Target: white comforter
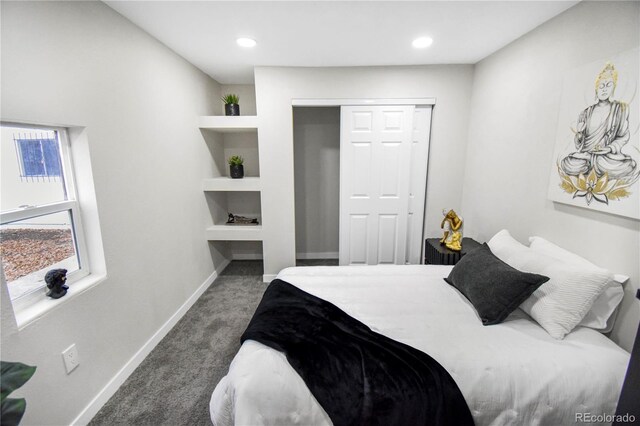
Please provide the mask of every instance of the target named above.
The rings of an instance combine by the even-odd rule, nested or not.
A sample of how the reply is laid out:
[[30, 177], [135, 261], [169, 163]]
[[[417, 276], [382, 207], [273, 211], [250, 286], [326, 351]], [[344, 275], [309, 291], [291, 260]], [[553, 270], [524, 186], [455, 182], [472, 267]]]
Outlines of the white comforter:
[[[283, 270], [278, 277], [308, 292], [333, 303], [377, 332], [421, 350], [434, 358], [450, 373], [461, 389], [477, 425], [554, 425], [575, 424], [577, 413], [614, 414], [630, 355], [599, 332], [581, 327], [562, 340], [554, 339], [519, 309], [500, 325], [483, 326], [474, 309], [464, 297], [442, 279], [451, 270], [449, 266], [415, 266], [317, 267], [291, 268]], [[246, 341], [232, 362], [227, 376], [217, 385], [210, 402], [211, 417], [215, 425], [324, 425], [332, 422], [282, 353], [253, 341]]]

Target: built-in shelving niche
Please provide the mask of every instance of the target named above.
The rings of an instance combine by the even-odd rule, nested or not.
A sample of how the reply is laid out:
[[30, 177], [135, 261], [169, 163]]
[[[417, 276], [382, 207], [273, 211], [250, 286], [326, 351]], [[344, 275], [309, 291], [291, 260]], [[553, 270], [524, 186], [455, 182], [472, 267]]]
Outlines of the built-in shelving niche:
[[[208, 129], [200, 129], [215, 165], [214, 177], [229, 177], [229, 166], [227, 162], [228, 158], [234, 155], [242, 156], [244, 160], [244, 172], [245, 178], [260, 178], [259, 161], [258, 137], [256, 132], [225, 133]], [[245, 179], [230, 179], [229, 185], [237, 185], [240, 191], [247, 190], [242, 188], [248, 183]], [[232, 186], [222, 189], [229, 191], [234, 190]], [[250, 179], [254, 184], [258, 184], [255, 179]], [[254, 190], [260, 190], [259, 186]]]
[[[216, 249], [229, 259], [241, 260], [262, 259], [262, 225], [260, 191], [205, 191], [205, 195], [213, 221], [212, 225], [205, 229], [206, 238]], [[258, 218], [260, 225], [226, 225], [229, 213], [247, 217]]]
[[[241, 241], [262, 241], [262, 220], [261, 213], [260, 192], [254, 191], [205, 191], [206, 198], [213, 221], [212, 226], [208, 227], [206, 231], [208, 240]], [[257, 218], [260, 224], [258, 225], [226, 225], [229, 213], [247, 217]]]
[[[257, 123], [257, 116], [228, 117], [224, 116], [204, 116], [198, 118], [198, 125], [214, 161], [214, 169], [211, 177], [204, 177], [201, 184], [212, 218], [212, 224], [205, 229], [206, 239], [220, 252], [230, 259], [262, 259], [262, 250], [261, 183], [260, 177]], [[234, 155], [242, 156], [244, 160], [244, 179], [230, 179], [229, 174], [228, 158]], [[258, 219], [261, 225], [226, 225], [229, 213]]]

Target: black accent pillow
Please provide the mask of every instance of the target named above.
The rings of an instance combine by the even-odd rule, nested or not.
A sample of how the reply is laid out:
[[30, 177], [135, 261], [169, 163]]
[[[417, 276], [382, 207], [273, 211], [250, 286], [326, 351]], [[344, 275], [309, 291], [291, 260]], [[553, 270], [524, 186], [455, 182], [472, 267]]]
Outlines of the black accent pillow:
[[459, 290], [470, 302], [474, 306], [484, 325], [499, 324], [549, 278], [541, 275], [523, 272], [513, 268], [496, 257], [486, 243], [481, 246], [469, 252], [460, 259], [445, 281]]

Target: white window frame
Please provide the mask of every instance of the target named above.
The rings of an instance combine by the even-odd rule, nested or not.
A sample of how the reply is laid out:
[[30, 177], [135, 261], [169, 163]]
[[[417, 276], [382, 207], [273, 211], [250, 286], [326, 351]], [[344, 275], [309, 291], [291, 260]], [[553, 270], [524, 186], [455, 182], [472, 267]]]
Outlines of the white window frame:
[[[60, 148], [60, 157], [62, 165], [62, 174], [61, 178], [66, 196], [66, 200], [38, 206], [30, 206], [0, 213], [0, 224], [4, 225], [45, 215], [62, 212], [69, 212], [72, 229], [72, 237], [75, 247], [78, 264], [78, 270], [72, 271], [67, 274], [67, 282], [69, 286], [90, 274], [88, 253], [76, 187], [73, 163], [68, 134], [68, 129], [61, 127], [5, 122], [1, 122], [2, 127], [14, 127], [52, 130], [56, 132]], [[30, 305], [44, 297], [43, 286], [11, 301], [16, 311]]]

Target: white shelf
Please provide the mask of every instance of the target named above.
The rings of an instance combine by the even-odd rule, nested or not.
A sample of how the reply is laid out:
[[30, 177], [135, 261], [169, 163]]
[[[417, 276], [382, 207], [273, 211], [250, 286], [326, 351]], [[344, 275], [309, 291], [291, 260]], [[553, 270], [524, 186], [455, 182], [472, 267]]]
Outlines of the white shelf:
[[214, 241], [262, 241], [262, 225], [215, 225], [207, 228], [206, 233], [207, 240]]
[[[251, 140], [257, 138], [258, 122], [258, 116], [199, 116], [197, 120], [199, 129], [207, 129], [219, 133], [248, 133]], [[205, 231], [206, 239], [210, 241], [262, 241], [262, 225], [234, 225], [218, 224], [208, 227]], [[226, 176], [202, 179], [202, 190], [206, 192], [224, 191], [235, 192], [260, 192], [262, 188], [260, 177], [245, 177], [237, 180]], [[250, 194], [241, 194], [240, 202], [247, 196], [249, 201], [254, 201]], [[244, 138], [239, 138], [240, 142], [244, 142]], [[226, 142], [227, 138], [219, 138]], [[236, 139], [229, 138], [230, 141], [236, 141]], [[218, 153], [221, 155], [226, 153]]]
[[200, 116], [198, 122], [199, 122], [198, 126], [202, 129], [211, 129], [219, 132], [226, 133], [256, 132], [258, 127], [258, 121], [257, 116]]
[[260, 191], [261, 189], [260, 177], [246, 177], [238, 179], [234, 179], [229, 177], [215, 177], [217, 178], [204, 179], [202, 185], [203, 191]]

